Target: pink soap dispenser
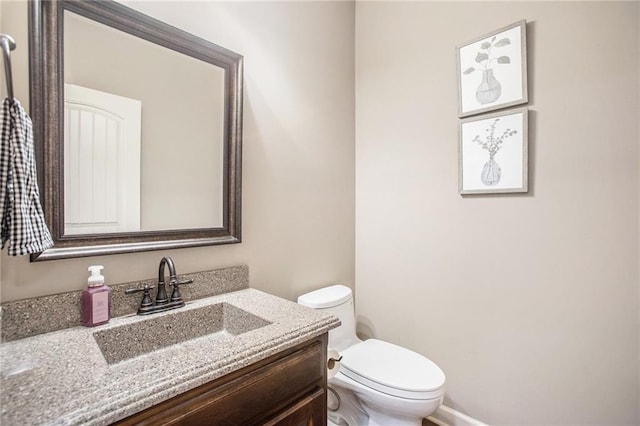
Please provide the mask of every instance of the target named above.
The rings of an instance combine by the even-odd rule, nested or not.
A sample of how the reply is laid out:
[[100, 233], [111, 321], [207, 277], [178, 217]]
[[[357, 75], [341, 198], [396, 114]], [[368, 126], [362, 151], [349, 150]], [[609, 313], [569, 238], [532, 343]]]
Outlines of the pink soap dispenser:
[[88, 268], [92, 275], [88, 279], [88, 287], [84, 290], [82, 295], [83, 317], [83, 325], [88, 326], [95, 326], [107, 323], [111, 317], [110, 294], [110, 288], [104, 284], [104, 276], [100, 273], [103, 268], [103, 265], [95, 265]]

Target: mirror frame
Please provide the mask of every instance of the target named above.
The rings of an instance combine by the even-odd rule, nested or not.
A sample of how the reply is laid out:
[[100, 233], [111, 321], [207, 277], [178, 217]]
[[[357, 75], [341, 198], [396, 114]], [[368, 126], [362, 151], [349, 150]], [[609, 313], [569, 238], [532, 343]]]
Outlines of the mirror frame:
[[[241, 213], [243, 56], [141, 13], [112, 0], [31, 0], [29, 8], [29, 39], [30, 111], [33, 122], [34, 141], [41, 200], [45, 214], [45, 219], [55, 243], [53, 248], [31, 256], [31, 261], [37, 261], [212, 245], [241, 243]], [[219, 228], [205, 228], [101, 234], [64, 235], [64, 128], [63, 15], [66, 10], [148, 41], [225, 69], [223, 205], [223, 226]], [[172, 194], [167, 194], [168, 201]]]

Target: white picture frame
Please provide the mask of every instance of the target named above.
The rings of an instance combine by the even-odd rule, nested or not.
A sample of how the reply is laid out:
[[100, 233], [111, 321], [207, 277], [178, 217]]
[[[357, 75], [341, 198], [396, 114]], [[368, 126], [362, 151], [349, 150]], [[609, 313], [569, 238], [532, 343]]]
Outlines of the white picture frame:
[[528, 193], [528, 108], [524, 107], [461, 120], [459, 128], [459, 194], [518, 193]]
[[508, 107], [528, 103], [527, 76], [526, 30], [526, 20], [521, 20], [498, 30], [461, 44], [456, 47], [457, 59], [458, 89], [458, 113], [461, 118]]

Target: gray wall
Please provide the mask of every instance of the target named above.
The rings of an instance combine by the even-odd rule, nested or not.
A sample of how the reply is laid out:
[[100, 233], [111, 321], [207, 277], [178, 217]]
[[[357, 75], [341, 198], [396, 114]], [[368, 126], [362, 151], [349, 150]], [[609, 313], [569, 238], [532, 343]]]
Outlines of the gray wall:
[[[638, 324], [639, 64], [638, 3], [548, 2], [411, 2], [358, 2], [356, 10], [356, 303], [361, 331], [408, 347], [426, 355], [442, 367], [447, 376], [446, 405], [494, 425], [555, 424], [638, 424]], [[525, 195], [460, 197], [457, 192], [457, 94], [455, 45], [522, 19], [529, 21], [530, 191]]]
[[[252, 287], [291, 299], [304, 292], [328, 283], [339, 282], [352, 286], [354, 281], [354, 26], [354, 4], [337, 2], [315, 3], [257, 2], [130, 2], [135, 8], [244, 55], [245, 63], [243, 190], [243, 243], [234, 245], [44, 262], [31, 264], [26, 257], [2, 259], [2, 300], [11, 300], [84, 288], [86, 284], [87, 267], [92, 264], [104, 264], [107, 282], [117, 283], [156, 276], [160, 257], [172, 255], [179, 273], [183, 273], [239, 264], [249, 264]], [[28, 99], [27, 49], [27, 2], [2, 2], [3, 29], [13, 35], [19, 44], [14, 63], [17, 96], [26, 104]]]

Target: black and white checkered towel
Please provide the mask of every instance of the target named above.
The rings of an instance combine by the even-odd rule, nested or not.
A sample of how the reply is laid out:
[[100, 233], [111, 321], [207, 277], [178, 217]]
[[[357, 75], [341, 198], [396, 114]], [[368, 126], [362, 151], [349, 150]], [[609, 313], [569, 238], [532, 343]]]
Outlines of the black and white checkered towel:
[[17, 100], [4, 99], [0, 113], [0, 210], [2, 214], [1, 231], [2, 249], [8, 241], [8, 254], [14, 256], [41, 252], [53, 246], [53, 241], [50, 233], [45, 223], [43, 211], [40, 203], [38, 190], [31, 120]]

